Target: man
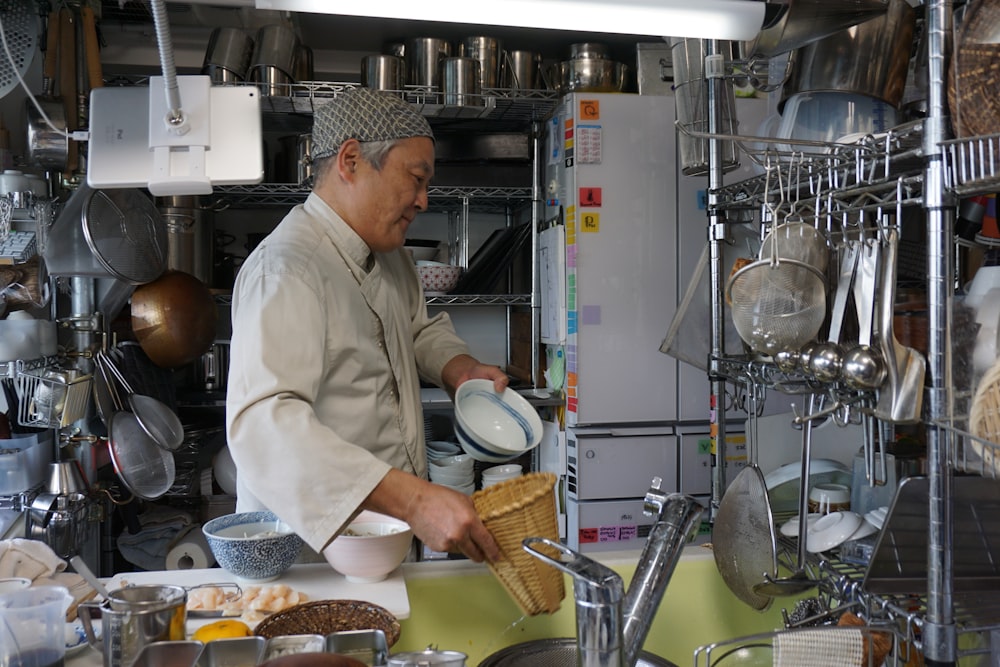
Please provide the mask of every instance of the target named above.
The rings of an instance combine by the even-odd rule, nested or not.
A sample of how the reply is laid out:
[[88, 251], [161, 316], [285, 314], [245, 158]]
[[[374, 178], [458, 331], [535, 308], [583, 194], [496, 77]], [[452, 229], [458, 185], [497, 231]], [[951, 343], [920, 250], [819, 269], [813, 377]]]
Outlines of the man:
[[227, 393], [227, 437], [238, 472], [238, 510], [268, 508], [290, 524], [313, 549], [320, 552], [361, 508], [384, 513], [408, 522], [419, 540], [436, 551], [461, 552], [476, 562], [499, 560], [499, 549], [466, 495], [428, 482], [419, 379], [444, 387], [452, 395], [460, 383], [473, 378], [491, 379], [499, 392], [507, 386], [507, 377], [498, 367], [481, 364], [457, 336], [445, 312], [429, 318], [414, 264], [402, 248], [410, 222], [427, 206], [427, 188], [434, 171], [434, 139], [427, 120], [396, 96], [364, 88], [353, 88], [316, 110], [312, 132], [315, 185], [305, 204], [295, 207], [240, 268], [233, 295], [231, 364]]

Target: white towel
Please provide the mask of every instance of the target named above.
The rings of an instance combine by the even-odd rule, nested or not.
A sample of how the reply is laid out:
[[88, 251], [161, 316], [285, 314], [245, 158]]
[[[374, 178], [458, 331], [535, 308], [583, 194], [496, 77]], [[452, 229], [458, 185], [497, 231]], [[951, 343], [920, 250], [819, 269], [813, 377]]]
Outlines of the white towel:
[[34, 580], [40, 577], [50, 577], [66, 569], [67, 563], [63, 560], [46, 544], [38, 540], [19, 538], [0, 540], [0, 578], [15, 577], [23, 577]]
[[862, 633], [859, 629], [833, 627], [822, 629], [797, 630], [776, 633], [773, 644], [774, 649], [773, 662], [774, 667], [857, 667], [865, 665]]

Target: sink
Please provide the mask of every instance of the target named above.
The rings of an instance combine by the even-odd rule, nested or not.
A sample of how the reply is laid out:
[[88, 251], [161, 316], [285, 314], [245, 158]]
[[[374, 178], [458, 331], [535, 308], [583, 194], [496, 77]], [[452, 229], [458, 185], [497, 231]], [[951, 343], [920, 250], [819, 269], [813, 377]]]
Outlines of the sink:
[[[535, 640], [506, 647], [492, 654], [479, 663], [479, 667], [578, 667], [576, 638], [555, 638]], [[635, 667], [677, 667], [674, 663], [641, 650]]]

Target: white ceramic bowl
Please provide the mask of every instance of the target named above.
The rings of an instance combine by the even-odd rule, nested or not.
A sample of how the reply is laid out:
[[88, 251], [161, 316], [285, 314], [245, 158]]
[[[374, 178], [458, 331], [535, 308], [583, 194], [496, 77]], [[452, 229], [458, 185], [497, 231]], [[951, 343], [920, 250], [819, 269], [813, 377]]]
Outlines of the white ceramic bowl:
[[322, 552], [329, 564], [349, 581], [359, 583], [372, 583], [384, 580], [406, 559], [412, 540], [412, 530], [408, 524], [396, 518], [366, 510], [362, 512]]
[[509, 478], [521, 475], [523, 469], [521, 465], [517, 464], [506, 464], [491, 467], [484, 470], [482, 474], [484, 478], [490, 477], [501, 478]]
[[430, 293], [440, 293], [447, 292], [455, 288], [461, 275], [462, 268], [458, 266], [443, 264], [435, 264], [431, 265], [417, 265], [416, 269], [425, 292]]
[[229, 514], [212, 519], [204, 524], [202, 529], [214, 557], [221, 567], [239, 579], [257, 582], [271, 581], [287, 570], [298, 557], [304, 542], [290, 527], [271, 512], [261, 511]]
[[431, 481], [438, 484], [449, 485], [466, 485], [474, 480], [474, 470], [461, 470], [435, 469], [431, 468], [429, 472], [429, 476]]
[[453, 454], [429, 462], [429, 466], [433, 468], [448, 468], [458, 470], [472, 470], [474, 467], [475, 459], [467, 454]]
[[455, 399], [455, 429], [460, 443], [465, 451], [478, 460], [490, 462], [504, 463], [534, 448], [540, 443], [542, 435], [542, 422], [537, 412], [526, 399], [508, 387], [501, 395], [495, 391], [492, 381], [483, 379], [468, 380], [457, 388]]

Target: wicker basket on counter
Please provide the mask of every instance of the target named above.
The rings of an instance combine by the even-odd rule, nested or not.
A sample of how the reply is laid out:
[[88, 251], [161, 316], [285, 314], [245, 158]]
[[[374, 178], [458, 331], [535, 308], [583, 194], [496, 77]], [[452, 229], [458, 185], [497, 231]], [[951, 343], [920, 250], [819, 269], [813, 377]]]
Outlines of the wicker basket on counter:
[[266, 618], [256, 626], [255, 635], [267, 638], [288, 635], [315, 634], [325, 636], [335, 632], [358, 630], [376, 629], [384, 632], [388, 646], [392, 646], [399, 640], [401, 629], [396, 617], [383, 607], [367, 602], [355, 600], [319, 600], [300, 604], [278, 612]]

